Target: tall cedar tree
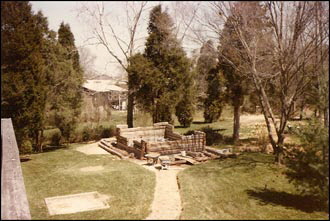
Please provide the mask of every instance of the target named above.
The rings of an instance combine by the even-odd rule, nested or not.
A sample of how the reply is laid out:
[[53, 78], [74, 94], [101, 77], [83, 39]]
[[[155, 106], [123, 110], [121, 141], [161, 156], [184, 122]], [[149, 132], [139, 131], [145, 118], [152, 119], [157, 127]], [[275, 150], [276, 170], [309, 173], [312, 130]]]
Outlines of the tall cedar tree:
[[42, 52], [44, 45], [43, 35], [47, 34], [48, 28], [47, 20], [43, 16], [41, 12], [34, 14], [31, 9], [31, 4], [25, 1], [1, 2], [1, 85], [2, 83], [1, 92], [1, 117], [6, 118], [12, 118], [18, 144], [21, 152], [24, 144], [33, 142], [34, 149], [38, 149], [41, 145], [40, 140], [40, 134], [43, 129], [44, 119], [44, 112], [46, 101], [46, 93], [47, 83], [45, 73], [45, 67]]
[[57, 88], [58, 95], [53, 107], [55, 111], [55, 122], [56, 126], [60, 129], [62, 134], [67, 141], [69, 141], [71, 134], [75, 127], [77, 123], [81, 110], [82, 97], [81, 88], [83, 81], [83, 72], [79, 62], [79, 54], [77, 49], [74, 43], [74, 37], [72, 33], [69, 25], [62, 22], [60, 25], [58, 32], [58, 42], [64, 49], [62, 53], [60, 51], [61, 61], [67, 60], [71, 62], [66, 66], [64, 71], [65, 75], [64, 74], [65, 79], [61, 79], [62, 81], [58, 82], [62, 86]]
[[[234, 109], [233, 132], [233, 138], [234, 142], [239, 141], [240, 117], [241, 107], [244, 101], [244, 95], [251, 93], [253, 82], [249, 79], [244, 71], [246, 63], [244, 61], [248, 60], [248, 57], [246, 53], [244, 53], [244, 48], [241, 42], [233, 25], [233, 17], [229, 16], [225, 24], [220, 38], [219, 55], [219, 68], [223, 73], [226, 80], [227, 98], [230, 102]], [[253, 22], [258, 22], [257, 19], [262, 19], [265, 15], [266, 11], [260, 6], [258, 2], [240, 2], [236, 4], [236, 7], [249, 7], [255, 9], [254, 17], [250, 19], [255, 21]], [[244, 35], [248, 35], [250, 33], [244, 33]]]
[[152, 113], [153, 122], [169, 121], [173, 123], [172, 115], [176, 106], [181, 99], [185, 99], [182, 92], [184, 86], [183, 83], [187, 77], [191, 74], [190, 66], [190, 62], [177, 40], [173, 34], [173, 23], [170, 17], [166, 11], [162, 11], [161, 4], [153, 8], [150, 13], [150, 18], [148, 28], [149, 37], [147, 39], [145, 50], [143, 56], [151, 63], [150, 67], [151, 75], [147, 78], [143, 77], [146, 81], [142, 82], [141, 89], [146, 92], [144, 97], [149, 103], [143, 102], [145, 109]]
[[206, 94], [208, 95], [204, 101], [204, 121], [207, 123], [215, 122], [216, 121], [220, 118], [222, 111], [225, 99], [224, 84], [224, 80], [223, 73], [219, 71], [218, 67], [213, 67], [215, 68], [210, 69], [208, 73], [207, 72], [207, 77], [206, 79], [208, 83], [207, 90]]
[[204, 105], [204, 118], [205, 122], [213, 122], [219, 119], [221, 115], [223, 106], [224, 98], [222, 91], [223, 85], [223, 81], [221, 73], [219, 73], [217, 66], [217, 52], [213, 45], [212, 40], [209, 40], [205, 43], [204, 43], [200, 50], [200, 56], [197, 62], [197, 69], [198, 75], [199, 85], [198, 89]]
[[216, 49], [214, 48], [213, 41], [209, 40], [205, 43], [204, 43], [200, 49], [200, 54], [197, 60], [196, 69], [197, 74], [196, 78], [197, 82], [198, 97], [199, 103], [203, 104], [206, 97], [207, 86], [208, 84], [206, 79], [208, 74], [211, 69], [216, 67], [217, 63], [217, 54], [218, 56]]

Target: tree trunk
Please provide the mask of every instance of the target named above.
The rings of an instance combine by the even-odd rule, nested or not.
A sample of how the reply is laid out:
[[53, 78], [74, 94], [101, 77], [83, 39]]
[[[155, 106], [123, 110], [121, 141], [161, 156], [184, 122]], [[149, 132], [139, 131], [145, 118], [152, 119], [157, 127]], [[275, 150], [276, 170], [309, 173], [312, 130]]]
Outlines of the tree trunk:
[[302, 103], [300, 107], [300, 113], [299, 120], [302, 120], [303, 118], [303, 112], [305, 105], [303, 101], [302, 102]]
[[43, 152], [43, 148], [44, 134], [43, 135], [44, 130], [42, 128], [40, 136], [40, 152]]
[[282, 165], [283, 164], [284, 156], [284, 147], [283, 149], [284, 142], [284, 138], [283, 134], [279, 134], [278, 136], [278, 140], [276, 144], [276, 145], [275, 149], [273, 146], [274, 150], [275, 157], [275, 161], [278, 165]]
[[324, 125], [325, 127], [329, 127], [329, 111], [328, 107], [325, 107], [324, 110]]
[[240, 120], [240, 104], [239, 102], [235, 102], [234, 107], [234, 116], [233, 133], [233, 140], [235, 144], [239, 139]]
[[129, 91], [128, 95], [127, 112], [127, 122], [128, 128], [132, 128], [133, 126], [133, 118], [134, 102], [134, 96], [131, 91], [130, 93]]

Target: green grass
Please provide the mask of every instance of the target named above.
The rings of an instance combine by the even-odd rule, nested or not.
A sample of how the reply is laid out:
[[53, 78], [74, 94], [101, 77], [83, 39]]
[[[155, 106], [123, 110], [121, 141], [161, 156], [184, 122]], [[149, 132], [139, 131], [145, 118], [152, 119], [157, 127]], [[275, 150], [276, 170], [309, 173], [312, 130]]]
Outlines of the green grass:
[[223, 112], [219, 120], [215, 122], [211, 123], [204, 123], [203, 111], [199, 111], [195, 112], [192, 124], [187, 128], [182, 128], [176, 118], [173, 115], [173, 119], [175, 119], [174, 123], [175, 127], [175, 131], [181, 134], [183, 134], [188, 131], [191, 130], [198, 130], [204, 127], [210, 126], [214, 129], [226, 129], [221, 132], [224, 135], [231, 135], [232, 133], [232, 111], [230, 107], [225, 107], [227, 108], [224, 108]]
[[[111, 155], [89, 155], [73, 150], [80, 144], [72, 144], [69, 148], [61, 149], [55, 151], [31, 155], [32, 160], [21, 163], [23, 172], [25, 185], [29, 202], [32, 219], [69, 219], [82, 220], [91, 219], [143, 219], [149, 214], [155, 185], [155, 175], [151, 172], [133, 163], [122, 160], [118, 160]], [[49, 197], [88, 192], [97, 191], [102, 194], [106, 194], [110, 196], [109, 202], [110, 208], [106, 209], [70, 214], [50, 216], [49, 217], [44, 198]], [[90, 166], [98, 166], [103, 165], [104, 170], [91, 172], [81, 172], [79, 168]]]
[[319, 205], [316, 200], [310, 197], [305, 197], [297, 193], [294, 186], [290, 184], [283, 173], [284, 168], [280, 168], [273, 164], [274, 160], [272, 155], [267, 155], [259, 153], [246, 153], [235, 159], [215, 160], [189, 168], [179, 173], [178, 178], [180, 185], [180, 189], [183, 211], [180, 219], [262, 219], [329, 219], [328, 213], [324, 212]]

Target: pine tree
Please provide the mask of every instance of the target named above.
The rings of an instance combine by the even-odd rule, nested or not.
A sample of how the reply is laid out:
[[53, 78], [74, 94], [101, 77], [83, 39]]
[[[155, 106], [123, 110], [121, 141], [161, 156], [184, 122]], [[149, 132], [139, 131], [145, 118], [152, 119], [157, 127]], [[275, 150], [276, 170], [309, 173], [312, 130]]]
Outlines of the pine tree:
[[208, 95], [204, 101], [204, 119], [206, 123], [209, 123], [217, 121], [220, 118], [224, 104], [225, 99], [224, 84], [224, 78], [222, 72], [216, 67], [210, 70], [207, 75], [207, 79], [208, 85], [206, 94]]
[[150, 61], [152, 67], [150, 72], [153, 73], [146, 81], [142, 82], [142, 88], [147, 89], [152, 92], [145, 95], [149, 97], [150, 102], [147, 104], [151, 106], [150, 108], [153, 118], [153, 122], [157, 122], [164, 121], [173, 122], [172, 115], [176, 106], [183, 96], [182, 92], [183, 88], [183, 83], [185, 80], [191, 73], [189, 60], [177, 40], [173, 34], [173, 23], [170, 17], [166, 11], [162, 11], [161, 5], [157, 5], [151, 10], [149, 24], [148, 28], [149, 36], [147, 39], [145, 50], [143, 56]]
[[[252, 93], [252, 87], [253, 83], [248, 79], [247, 74], [240, 70], [244, 70], [246, 65], [247, 55], [243, 53], [243, 46], [233, 25], [233, 23], [242, 22], [241, 20], [237, 19], [237, 15], [235, 14], [230, 16], [229, 16], [225, 24], [220, 38], [219, 55], [219, 60], [218, 67], [223, 73], [226, 80], [227, 97], [234, 109], [233, 140], [238, 141], [239, 140], [240, 118], [241, 107], [244, 102], [244, 96]], [[248, 7], [249, 9], [253, 8], [255, 10], [254, 17], [250, 19], [251, 24], [254, 22], [262, 23], [262, 19], [265, 15], [265, 11], [258, 2], [240, 2], [236, 3], [235, 7], [239, 9], [246, 8]], [[250, 34], [246, 31], [243, 35], [247, 36]]]
[[55, 110], [55, 122], [56, 126], [60, 129], [63, 136], [69, 141], [71, 134], [75, 127], [77, 123], [81, 110], [82, 97], [81, 88], [83, 81], [83, 74], [82, 69], [79, 62], [79, 54], [76, 47], [74, 43], [74, 37], [72, 33], [69, 25], [62, 22], [58, 31], [58, 52], [57, 50], [58, 63], [60, 66], [60, 70], [56, 73], [58, 84], [60, 84], [60, 87], [55, 88], [54, 93], [56, 97], [52, 106], [52, 109]]
[[211, 69], [216, 67], [217, 63], [217, 57], [218, 55], [216, 49], [214, 48], [213, 41], [209, 40], [205, 43], [204, 43], [200, 49], [200, 55], [197, 61], [196, 70], [197, 73], [196, 78], [197, 84], [198, 98], [200, 103], [203, 104], [205, 99], [206, 99], [207, 83], [207, 75]]
[[2, 38], [1, 57], [2, 80], [1, 113], [2, 117], [12, 118], [18, 144], [21, 151], [23, 150], [23, 143], [29, 142], [33, 142], [33, 146], [37, 149], [40, 148], [40, 133], [43, 129], [44, 119], [44, 112], [46, 101], [46, 93], [47, 83], [45, 73], [45, 67], [42, 52], [44, 45], [44, 36], [48, 30], [48, 24], [46, 19], [41, 12], [34, 14], [31, 9], [31, 4], [27, 2], [1, 2], [1, 40]]

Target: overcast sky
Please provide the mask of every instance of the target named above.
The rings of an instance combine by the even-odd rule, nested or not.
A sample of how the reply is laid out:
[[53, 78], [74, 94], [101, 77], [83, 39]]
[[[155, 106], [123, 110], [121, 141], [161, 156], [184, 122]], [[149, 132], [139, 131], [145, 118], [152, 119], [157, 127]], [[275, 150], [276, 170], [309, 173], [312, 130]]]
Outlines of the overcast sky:
[[[57, 31], [61, 22], [68, 23], [70, 26], [75, 38], [75, 43], [77, 47], [84, 46], [89, 48], [92, 54], [96, 56], [95, 63], [95, 70], [101, 74], [105, 74], [114, 76], [122, 73], [123, 72], [118, 63], [114, 62], [114, 60], [102, 45], [87, 45], [86, 40], [90, 37], [92, 32], [87, 24], [83, 22], [82, 17], [78, 17], [78, 10], [82, 4], [95, 4], [95, 2], [65, 1], [31, 1], [32, 8], [35, 13], [40, 10], [43, 12], [44, 16], [48, 18], [49, 28], [55, 31]], [[118, 33], [124, 38], [128, 36], [125, 26], [126, 17], [125, 14], [124, 7], [126, 3], [122, 1], [106, 1], [105, 6], [106, 12], [109, 13], [109, 17], [112, 22], [117, 33]], [[140, 31], [141, 29], [140, 37], [144, 38], [140, 43], [142, 46], [147, 34], [147, 26], [149, 14], [149, 9], [142, 16]], [[160, 3], [164, 6], [169, 6], [174, 2], [156, 1], [154, 2], [148, 2], [148, 9], [157, 4]], [[194, 47], [190, 47], [190, 51], [194, 48], [200, 47], [195, 45]], [[120, 54], [118, 47], [116, 52]], [[114, 41], [112, 45], [116, 45]]]

